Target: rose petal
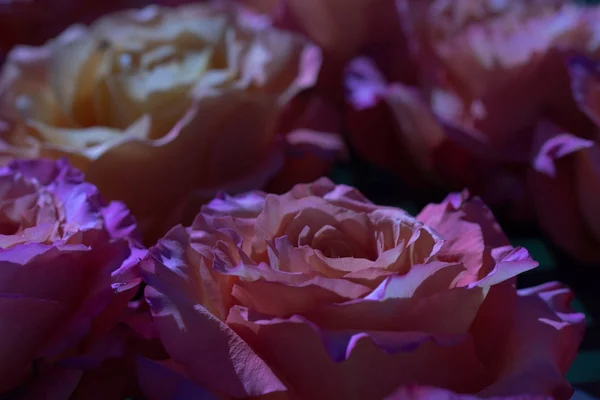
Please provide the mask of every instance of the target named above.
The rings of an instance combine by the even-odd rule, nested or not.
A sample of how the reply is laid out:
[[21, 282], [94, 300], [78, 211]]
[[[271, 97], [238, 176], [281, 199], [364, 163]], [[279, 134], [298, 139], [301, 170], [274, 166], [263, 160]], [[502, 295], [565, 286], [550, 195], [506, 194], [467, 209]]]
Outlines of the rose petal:
[[[367, 294], [370, 288], [342, 279], [331, 279], [316, 277], [298, 285], [292, 286], [274, 282], [257, 281], [253, 282], [246, 282], [242, 280], [233, 286], [232, 295], [243, 305], [258, 312], [277, 317], [282, 317], [315, 309], [325, 304], [340, 303], [351, 299], [355, 299]], [[279, 300], [273, 303], [274, 298]]]
[[[482, 370], [475, 357], [471, 342], [463, 339], [460, 343], [441, 345], [432, 340], [416, 346], [410, 346], [400, 353], [390, 354], [380, 348], [369, 338], [358, 338], [352, 346], [346, 361], [335, 363], [326, 350], [325, 345], [337, 348], [343, 343], [350, 344], [348, 335], [336, 336], [336, 332], [322, 331], [302, 318], [296, 317], [286, 320], [277, 319], [269, 320], [254, 319], [241, 308], [233, 308], [228, 318], [228, 323], [254, 346], [262, 352], [272, 365], [284, 374], [295, 392], [303, 398], [325, 399], [339, 396], [350, 397], [358, 395], [367, 398], [380, 398], [390, 393], [397, 385], [407, 381], [466, 389], [472, 384], [471, 379], [481, 374]], [[342, 339], [342, 343], [336, 343], [335, 338]], [[394, 334], [401, 338], [404, 334]], [[450, 370], [447, 365], [455, 365]]]
[[212, 200], [206, 205], [202, 207], [202, 212], [208, 214], [217, 216], [230, 216], [242, 218], [250, 218], [258, 216], [263, 209], [266, 195], [266, 193], [257, 191], [253, 191], [235, 196], [230, 196], [222, 192], [221, 192]]
[[[450, 333], [463, 333], [467, 332], [485, 298], [485, 292], [479, 288], [468, 289], [464, 288], [458, 288], [443, 292], [411, 299], [399, 298], [391, 298], [383, 300], [362, 299], [339, 304], [325, 306], [310, 312], [302, 313], [308, 318], [324, 329], [339, 330], [355, 329], [374, 330], [439, 332]], [[461, 310], [460, 315], [453, 312], [458, 306]], [[394, 317], [398, 315], [403, 315], [401, 319]]]
[[[236, 397], [255, 396], [286, 390], [286, 388], [262, 359], [234, 332], [203, 307], [189, 298], [171, 298], [149, 286], [146, 289], [146, 298], [151, 307], [153, 317], [163, 344], [173, 359], [184, 366], [190, 377], [203, 385]], [[204, 354], [199, 359], [196, 354]]]
[[576, 354], [578, 345], [582, 339], [585, 325], [583, 314], [573, 312], [568, 306], [574, 294], [560, 284], [555, 282], [520, 291], [515, 308], [516, 315], [506, 338], [506, 347], [502, 353], [502, 360], [498, 379], [479, 394], [484, 397], [517, 395], [524, 393], [550, 395], [558, 399], [568, 399], [574, 391], [563, 377]]

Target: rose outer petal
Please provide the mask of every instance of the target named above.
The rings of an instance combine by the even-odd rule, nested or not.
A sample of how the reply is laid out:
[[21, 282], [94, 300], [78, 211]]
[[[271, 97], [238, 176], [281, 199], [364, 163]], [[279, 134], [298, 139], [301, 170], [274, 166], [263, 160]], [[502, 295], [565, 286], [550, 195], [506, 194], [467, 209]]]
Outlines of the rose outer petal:
[[575, 312], [568, 306], [574, 294], [558, 282], [551, 282], [546, 284], [519, 291], [515, 308], [514, 322], [507, 333], [506, 344], [502, 353], [499, 374], [495, 382], [480, 392], [479, 396], [512, 396], [526, 393], [552, 396], [557, 399], [569, 399], [573, 392], [572, 388], [563, 376], [577, 354], [577, 350], [585, 329], [585, 315]]
[[[468, 338], [446, 343], [436, 340], [414, 341], [414, 334], [390, 333], [395, 340], [386, 339], [386, 345], [367, 336], [354, 338], [350, 335], [338, 335], [334, 332], [323, 331], [302, 318], [256, 320], [245, 309], [233, 307], [228, 318], [228, 323], [269, 361], [270, 365], [285, 376], [291, 390], [301, 398], [321, 399], [342, 398], [381, 398], [394, 390], [398, 384], [417, 382], [462, 390], [474, 390], [473, 385], [477, 385], [477, 378], [483, 374], [483, 368], [477, 361], [472, 343]], [[331, 350], [346, 348], [344, 361], [336, 362], [327, 350], [326, 345]]]
[[[240, 171], [253, 170], [270, 150], [276, 133], [268, 133], [276, 121], [275, 104], [271, 101], [249, 98], [240, 93], [232, 93], [215, 98], [206, 98], [172, 129], [168, 136], [155, 141], [132, 140], [109, 149], [89, 166], [86, 178], [97, 184], [106, 197], [120, 199], [128, 205], [134, 214], [141, 218], [160, 215], [159, 210], [166, 212], [173, 203], [184, 199], [187, 194], [199, 188], [212, 188], [241, 179]], [[231, 137], [238, 137], [235, 132], [244, 131], [244, 141], [231, 144]], [[221, 168], [223, 159], [236, 160], [227, 168]], [[204, 160], [206, 166], [199, 168], [194, 164], [199, 157]], [[213, 142], [211, 138], [218, 130], [220, 142]], [[127, 172], [116, 177], [114, 173], [118, 168]], [[203, 136], [203, 140], [198, 140], [199, 133]], [[171, 186], [164, 186], [168, 182], [173, 182]], [[231, 120], [230, 115], [237, 115]], [[156, 182], [162, 182], [157, 187]], [[170, 164], [170, 168], [163, 167]]]
[[205, 386], [236, 397], [258, 396], [270, 393], [287, 390], [285, 386], [261, 358], [234, 332], [224, 323], [211, 314], [202, 305], [193, 303], [191, 299], [169, 298], [148, 285], [146, 289], [146, 298], [151, 308], [153, 317], [163, 344], [173, 360], [183, 365], [190, 377]]
[[[261, 281], [248, 282], [240, 281], [233, 286], [232, 294], [243, 305], [259, 312], [273, 316], [283, 317], [307, 310], [316, 309], [324, 304], [339, 303], [352, 299], [358, 298], [368, 293], [369, 288], [343, 279], [337, 279], [315, 278], [303, 283], [295, 285], [287, 285], [282, 283]], [[272, 299], [277, 299], [276, 303]]]

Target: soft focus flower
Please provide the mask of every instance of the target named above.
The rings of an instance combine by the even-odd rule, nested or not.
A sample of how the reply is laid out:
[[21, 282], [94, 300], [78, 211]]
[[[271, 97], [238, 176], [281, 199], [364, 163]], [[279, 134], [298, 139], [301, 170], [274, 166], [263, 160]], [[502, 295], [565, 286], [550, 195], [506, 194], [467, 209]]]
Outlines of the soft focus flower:
[[[34, 160], [30, 161], [16, 161], [0, 169], [0, 322], [1, 339], [0, 346], [0, 395], [26, 382], [26, 390], [42, 390], [49, 385], [58, 391], [57, 387], [76, 386], [85, 369], [94, 367], [105, 358], [117, 355], [120, 350], [111, 330], [117, 323], [128, 302], [135, 293], [140, 280], [134, 267], [147, 251], [140, 247], [134, 219], [124, 205], [117, 202], [105, 203], [94, 186], [83, 181], [83, 175], [68, 165], [66, 161]], [[58, 397], [31, 397], [34, 398], [62, 398]]]
[[581, 259], [588, 261], [600, 261], [600, 215], [598, 206], [600, 199], [600, 104], [597, 97], [600, 92], [600, 63], [584, 57], [577, 57], [570, 60], [568, 67], [570, 72], [573, 96], [582, 112], [595, 124], [594, 130], [590, 132], [580, 129], [575, 125], [560, 125], [548, 120], [542, 121], [538, 125], [534, 139], [533, 154], [528, 179], [529, 188], [540, 224], [545, 230], [551, 239], [565, 250]]
[[434, 114], [444, 122], [465, 131], [478, 131], [484, 135], [486, 141], [496, 148], [503, 149], [524, 129], [533, 125], [544, 108], [560, 100], [557, 96], [563, 64], [558, 50], [582, 49], [593, 52], [597, 46], [593, 28], [594, 21], [589, 14], [598, 15], [598, 9], [579, 6], [563, 0], [523, 1], [498, 1], [490, 0], [476, 3], [466, 0], [457, 1], [439, 0], [417, 3], [399, 0], [399, 8], [417, 64], [424, 70], [421, 79]]
[[[567, 222], [573, 209], [563, 206], [561, 198], [569, 195], [556, 187], [542, 190], [539, 182], [532, 182], [531, 172], [538, 169], [531, 160], [537, 159], [540, 147], [552, 134], [545, 131], [550, 124], [570, 131], [582, 141], [568, 152], [595, 138], [587, 123], [582, 119], [571, 94], [565, 60], [571, 53], [596, 54], [598, 49], [600, 8], [583, 6], [563, 1], [443, 1], [413, 2], [398, 0], [398, 6], [414, 61], [419, 67], [419, 86], [388, 80], [372, 60], [361, 58], [352, 61], [347, 71], [349, 139], [360, 155], [397, 174], [415, 186], [432, 184], [452, 189], [467, 187], [495, 208], [506, 210], [510, 217], [527, 218], [534, 213], [532, 205], [541, 200], [552, 204], [552, 215], [537, 208], [541, 225], [562, 225], [551, 234], [557, 242], [578, 241], [575, 236], [565, 235], [567, 224], [576, 225], [577, 221]], [[569, 245], [567, 249], [581, 258], [588, 258], [585, 241], [580, 241], [581, 245]]]
[[159, 225], [171, 208], [186, 201], [185, 197], [196, 190], [196, 198], [211, 199], [217, 188], [235, 191], [262, 187], [284, 164], [284, 154], [278, 131], [282, 110], [298, 92], [312, 86], [320, 69], [320, 50], [298, 36], [271, 28], [267, 19], [228, 5], [191, 4], [175, 8], [151, 7], [108, 15], [88, 27], [74, 26], [43, 47], [20, 47], [11, 52], [2, 79], [1, 95], [6, 119], [1, 152], [6, 157], [52, 157], [67, 156], [107, 198], [123, 200], [138, 218], [143, 228]]
[[420, 385], [480, 396], [541, 395], [567, 400], [573, 392], [563, 376], [575, 354], [583, 332], [583, 315], [570, 310], [571, 291], [556, 282], [517, 292], [514, 276], [537, 266], [524, 248], [512, 248], [483, 202], [466, 194], [451, 194], [443, 203], [430, 205], [415, 218], [400, 209], [374, 205], [355, 189], [323, 179], [307, 185], [299, 185], [281, 196], [256, 192], [231, 197], [223, 194], [204, 207], [190, 228], [174, 227], [151, 251], [141, 265], [149, 305], [160, 337], [170, 360], [139, 360], [140, 386], [149, 399], [184, 398], [244, 398], [279, 393], [282, 398], [330, 399], [377, 399]]
[[[390, 138], [382, 143], [394, 141], [408, 148], [418, 166], [427, 171], [434, 169], [438, 148], [450, 141], [450, 146], [464, 146], [477, 158], [484, 153], [487, 160], [522, 159], [528, 156], [524, 131], [534, 125], [544, 109], [562, 101], [560, 87], [563, 65], [558, 49], [593, 46], [594, 35], [588, 22], [590, 10], [560, 1], [550, 2], [522, 1], [500, 2], [440, 1], [412, 2], [398, 1], [399, 7], [415, 61], [419, 67], [421, 84], [417, 91], [398, 82], [389, 83], [375, 71], [370, 73], [361, 59], [349, 67], [347, 85], [350, 90], [350, 103], [356, 111], [367, 110], [383, 102], [392, 110], [397, 129], [378, 134]], [[468, 175], [472, 168], [464, 168], [454, 157], [448, 156], [449, 171], [460, 187], [466, 181], [475, 181]], [[373, 133], [362, 127], [350, 130], [351, 138], [360, 143]], [[381, 153], [386, 154], [386, 149], [380, 148]]]

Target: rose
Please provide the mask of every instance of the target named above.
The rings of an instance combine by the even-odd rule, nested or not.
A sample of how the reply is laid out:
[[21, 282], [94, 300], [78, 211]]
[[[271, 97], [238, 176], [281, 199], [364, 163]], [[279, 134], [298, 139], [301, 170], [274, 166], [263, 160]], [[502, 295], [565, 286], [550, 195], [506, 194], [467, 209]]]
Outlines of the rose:
[[[522, 178], [509, 169], [499, 170], [498, 165], [515, 162], [529, 162], [527, 147], [531, 135], [526, 135], [545, 111], [563, 109], [567, 100], [568, 81], [559, 51], [578, 49], [592, 50], [595, 46], [593, 22], [600, 9], [591, 9], [564, 2], [452, 2], [432, 1], [419, 3], [398, 1], [399, 8], [412, 56], [420, 71], [420, 86], [415, 89], [397, 81], [388, 82], [361, 59], [349, 68], [347, 80], [351, 118], [358, 121], [350, 124], [350, 138], [359, 152], [375, 162], [402, 172], [406, 168], [395, 154], [400, 146], [424, 174], [457, 188], [480, 185], [493, 192], [485, 199], [503, 201], [521, 190], [517, 181]], [[390, 109], [392, 114], [381, 130], [366, 129], [373, 120], [373, 108], [383, 105]], [[385, 143], [380, 146], [365, 144], [368, 136], [372, 143]]]
[[[566, 184], [541, 182], [535, 160], [546, 157], [539, 152], [556, 148], [551, 143], [542, 150], [542, 145], [558, 131], [564, 130], [579, 138], [571, 142], [570, 153], [594, 137], [576, 109], [569, 87], [569, 76], [565, 63], [566, 55], [574, 52], [597, 53], [597, 22], [600, 7], [586, 7], [564, 2], [432, 2], [416, 3], [399, 1], [399, 8], [415, 62], [421, 71], [420, 85], [416, 87], [389, 80], [366, 58], [356, 59], [348, 69], [345, 82], [350, 90], [348, 98], [349, 139], [355, 149], [364, 157], [397, 174], [415, 187], [431, 184], [451, 189], [468, 187], [496, 209], [506, 211], [508, 216], [531, 220], [537, 213], [540, 224], [546, 228], [553, 240], [579, 258], [593, 260], [588, 234], [568, 222], [577, 209], [563, 206]], [[565, 234], [566, 230], [580, 230], [576, 235]]]
[[[83, 174], [69, 166], [66, 161], [33, 160], [14, 162], [0, 169], [0, 312], [2, 341], [0, 345], [0, 395], [26, 381], [34, 387], [38, 379], [43, 380], [46, 373], [51, 375], [55, 367], [69, 367], [71, 379], [80, 372], [82, 367], [91, 366], [97, 359], [92, 353], [102, 344], [136, 290], [139, 280], [134, 264], [146, 253], [139, 245], [134, 219], [122, 203], [105, 203], [94, 186], [83, 181]], [[36, 373], [27, 378], [34, 369]]]
[[384, 398], [399, 387], [415, 384], [482, 396], [544, 395], [566, 400], [573, 391], [563, 376], [573, 358], [583, 332], [583, 316], [569, 309], [570, 291], [556, 282], [517, 292], [514, 276], [537, 265], [523, 248], [512, 248], [488, 209], [476, 198], [453, 194], [442, 203], [428, 206], [415, 218], [400, 209], [374, 205], [355, 189], [323, 179], [312, 184], [299, 185], [281, 196], [257, 192], [231, 197], [223, 194], [204, 207], [190, 228], [174, 227], [151, 251], [140, 267], [147, 286], [145, 294], [161, 339], [171, 360], [139, 362], [140, 384], [149, 398], [167, 398], [177, 393], [197, 398], [211, 391], [232, 399], [279, 393], [282, 398], [333, 399]]
[[593, 123], [592, 129], [587, 129], [586, 124], [557, 124], [550, 120], [540, 121], [533, 142], [533, 157], [527, 177], [527, 182], [539, 223], [551, 239], [563, 249], [582, 260], [594, 262], [600, 260], [600, 216], [597, 205], [600, 198], [600, 112], [596, 97], [600, 87], [599, 62], [585, 57], [575, 57], [568, 62], [573, 96], [578, 106], [589, 122]]
[[[271, 28], [268, 20], [227, 5], [194, 4], [173, 8], [151, 7], [108, 15], [88, 27], [75, 26], [40, 48], [20, 47], [11, 52], [3, 77], [2, 98], [7, 121], [1, 151], [5, 157], [68, 157], [107, 198], [123, 200], [140, 220], [144, 228], [170, 226], [164, 219], [174, 205], [185, 204], [189, 193], [197, 190], [196, 197], [211, 199], [217, 188], [235, 191], [262, 187], [281, 167], [285, 156], [276, 130], [282, 109], [296, 93], [312, 85], [320, 68], [320, 50], [297, 36]], [[317, 134], [313, 132], [302, 140], [303, 145]]]

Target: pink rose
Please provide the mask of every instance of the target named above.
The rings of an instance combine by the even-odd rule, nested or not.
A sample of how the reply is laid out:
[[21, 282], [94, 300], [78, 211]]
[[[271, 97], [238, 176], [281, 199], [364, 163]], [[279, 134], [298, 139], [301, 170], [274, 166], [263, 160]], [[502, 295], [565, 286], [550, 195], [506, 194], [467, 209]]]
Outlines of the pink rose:
[[[600, 8], [581, 7], [565, 1], [512, 1], [508, 2], [434, 1], [414, 2], [399, 0], [398, 7], [412, 55], [420, 71], [420, 85], [416, 89], [398, 81], [389, 82], [367, 62], [360, 60], [350, 66], [346, 80], [350, 92], [349, 101], [351, 118], [364, 122], [350, 124], [350, 139], [364, 156], [386, 167], [390, 164], [403, 171], [402, 157], [393, 157], [393, 151], [406, 151], [423, 174], [453, 187], [485, 185], [479, 192], [499, 187], [487, 197], [494, 200], [513, 200], [514, 192], [523, 191], [516, 182], [523, 177], [507, 168], [498, 174], [498, 165], [514, 162], [528, 162], [531, 129], [547, 109], [560, 109], [568, 102], [568, 81], [560, 51], [577, 49], [592, 52], [597, 48], [594, 17], [600, 15]], [[368, 121], [374, 121], [372, 108], [383, 107], [389, 109], [387, 129], [374, 133]], [[372, 143], [386, 143], [379, 147], [372, 144], [362, 151], [364, 144], [373, 134], [378, 136]], [[510, 186], [513, 190], [502, 190]]]
[[69, 166], [66, 161], [33, 160], [29, 161], [16, 161], [0, 169], [0, 287], [0, 333], [2, 337], [0, 344], [0, 395], [26, 382], [28, 391], [43, 390], [45, 383], [52, 384], [59, 394], [57, 387], [66, 384], [63, 378], [75, 386], [84, 370], [95, 366], [103, 359], [120, 353], [111, 331], [118, 321], [128, 302], [135, 293], [140, 280], [134, 267], [146, 251], [138, 245], [139, 236], [136, 231], [134, 219], [126, 208], [119, 202], [104, 203], [96, 187], [83, 181], [83, 174]]
[[[289, 154], [301, 146], [303, 153], [293, 159], [295, 163], [304, 154], [319, 150], [325, 153], [319, 176], [331, 165], [329, 152], [336, 153], [342, 145], [336, 133], [319, 133], [306, 114], [292, 112], [295, 121], [287, 121], [284, 114], [297, 94], [313, 87], [321, 68], [321, 50], [299, 35], [273, 28], [270, 20], [228, 4], [195, 3], [173, 8], [152, 6], [107, 15], [88, 26], [73, 26], [42, 47], [17, 47], [10, 53], [0, 81], [3, 123], [0, 129], [0, 161], [14, 158], [67, 157], [107, 198], [124, 201], [137, 218], [144, 236], [148, 241], [185, 219], [186, 209], [198, 210], [198, 203], [210, 200], [219, 189], [235, 192], [262, 188], [279, 173], [284, 173]], [[309, 132], [293, 143], [289, 140], [299, 128]], [[280, 129], [284, 122], [289, 132]]]
[[[398, 7], [412, 52], [412, 59], [420, 68], [420, 83], [417, 87], [388, 79], [369, 58], [354, 59], [346, 71], [349, 141], [361, 156], [395, 173], [416, 188], [431, 184], [453, 190], [467, 187], [496, 209], [506, 211], [509, 218], [537, 219], [553, 241], [578, 258], [590, 261], [600, 259], [596, 247], [598, 232], [592, 194], [596, 190], [593, 184], [575, 188], [572, 180], [596, 182], [597, 173], [592, 148], [599, 138], [579, 94], [571, 91], [569, 69], [565, 61], [574, 53], [598, 55], [600, 7], [582, 6], [563, 1], [517, 1], [499, 2], [443, 1], [413, 2], [398, 0]], [[567, 171], [575, 157], [581, 171], [573, 173]], [[557, 164], [556, 174], [550, 170], [555, 160]]]
[[279, 394], [281, 398], [330, 399], [381, 398], [417, 385], [480, 396], [543, 395], [567, 400], [573, 392], [563, 376], [575, 355], [584, 327], [583, 316], [568, 308], [572, 293], [557, 282], [517, 292], [514, 277], [537, 266], [524, 248], [512, 248], [490, 212], [479, 199], [453, 193], [442, 203], [428, 206], [415, 218], [400, 209], [374, 205], [355, 189], [323, 179], [307, 185], [298, 185], [281, 196], [257, 192], [231, 197], [223, 194], [204, 207], [190, 228], [175, 227], [154, 247], [141, 265], [149, 303], [158, 333], [170, 358], [165, 360], [139, 360], [140, 385], [148, 399], [183, 398], [246, 398]]

